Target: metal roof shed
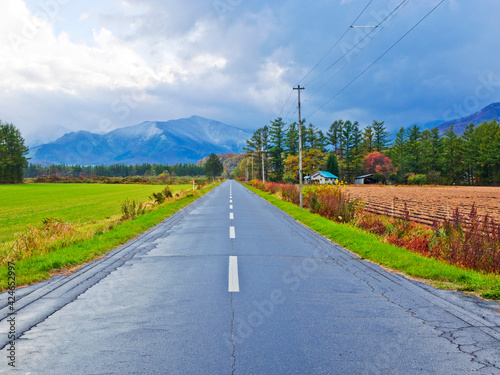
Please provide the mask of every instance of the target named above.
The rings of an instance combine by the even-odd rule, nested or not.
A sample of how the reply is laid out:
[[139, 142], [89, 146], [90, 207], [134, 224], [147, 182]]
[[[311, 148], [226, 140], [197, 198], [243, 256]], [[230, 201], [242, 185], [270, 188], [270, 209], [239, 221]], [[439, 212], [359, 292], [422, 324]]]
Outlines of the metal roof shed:
[[368, 174], [366, 175], [355, 177], [354, 182], [354, 184], [376, 184], [377, 182], [377, 181], [373, 179], [374, 174]]

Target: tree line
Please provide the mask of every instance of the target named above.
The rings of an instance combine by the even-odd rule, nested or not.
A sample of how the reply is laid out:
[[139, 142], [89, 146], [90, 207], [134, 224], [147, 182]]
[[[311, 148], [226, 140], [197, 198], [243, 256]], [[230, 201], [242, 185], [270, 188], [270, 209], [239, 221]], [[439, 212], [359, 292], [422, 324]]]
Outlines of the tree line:
[[[338, 120], [332, 123], [326, 133], [311, 124], [306, 126], [303, 121], [301, 126], [303, 153], [303, 166], [304, 176], [318, 170], [327, 170], [348, 182], [353, 182], [355, 176], [373, 172], [379, 181], [397, 183], [417, 182], [422, 183], [445, 184], [500, 185], [500, 124], [495, 120], [485, 122], [479, 125], [469, 124], [462, 135], [456, 135], [453, 126], [441, 134], [438, 128], [424, 129], [417, 125], [406, 128], [402, 127], [394, 134], [389, 132], [383, 122], [375, 122], [362, 128], [358, 122]], [[298, 159], [299, 139], [297, 122], [286, 124], [280, 117], [269, 124], [256, 130], [245, 146], [246, 157], [233, 172], [236, 177], [262, 178], [262, 160], [264, 164], [265, 179], [272, 181], [298, 181]]]
[[204, 173], [204, 168], [191, 163], [170, 165], [158, 164], [150, 164], [146, 163], [138, 165], [134, 165], [116, 164], [108, 166], [102, 165], [95, 166], [67, 165], [57, 165], [43, 166], [30, 163], [24, 171], [25, 178], [49, 177], [91, 178], [98, 177], [131, 177], [138, 176], [151, 177], [160, 176], [169, 177], [202, 176]]
[[19, 130], [12, 124], [4, 123], [0, 120], [0, 183], [18, 183], [23, 181], [23, 170], [28, 164], [26, 156], [28, 149], [24, 144], [24, 140]]

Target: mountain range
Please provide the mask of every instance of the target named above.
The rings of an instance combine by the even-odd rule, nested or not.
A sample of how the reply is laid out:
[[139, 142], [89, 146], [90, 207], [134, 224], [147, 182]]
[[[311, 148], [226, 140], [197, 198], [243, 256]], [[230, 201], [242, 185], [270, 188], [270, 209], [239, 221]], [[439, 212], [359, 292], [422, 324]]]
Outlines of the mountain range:
[[452, 126], [454, 126], [454, 131], [457, 135], [461, 135], [465, 130], [466, 126], [472, 123], [478, 125], [486, 121], [490, 121], [495, 119], [500, 120], [500, 102], [495, 102], [497, 103], [492, 103], [479, 111], [472, 114], [468, 116], [452, 120], [446, 122], [440, 121], [434, 121], [424, 124], [423, 127], [429, 129], [433, 128], [437, 126], [440, 132], [443, 133], [447, 130]]
[[212, 153], [221, 154], [241, 152], [251, 134], [244, 130], [216, 121], [197, 116], [164, 122], [144, 122], [140, 124], [117, 129], [105, 134], [97, 134], [85, 131], [81, 131], [68, 133], [52, 142], [31, 148], [29, 155], [31, 163], [45, 165], [55, 164], [82, 165], [143, 164], [141, 163], [160, 164], [195, 163]]
[[[145, 163], [156, 164], [196, 163], [212, 153], [221, 154], [240, 153], [253, 133], [216, 121], [197, 116], [164, 122], [147, 122], [127, 127], [117, 129], [105, 134], [97, 134], [86, 131], [70, 132], [47, 144], [42, 141], [62, 132], [64, 128], [54, 128], [54, 132], [45, 129], [45, 134], [39, 139], [33, 139], [29, 140], [30, 150], [29, 155], [31, 163], [47, 166], [51, 164], [82, 165], [139, 164]], [[434, 121], [421, 126], [429, 129], [437, 126], [441, 134], [453, 125], [455, 133], [459, 135], [463, 133], [467, 125], [471, 123], [477, 124], [495, 119], [500, 119], [500, 103], [493, 103], [479, 111], [466, 117], [446, 122]]]

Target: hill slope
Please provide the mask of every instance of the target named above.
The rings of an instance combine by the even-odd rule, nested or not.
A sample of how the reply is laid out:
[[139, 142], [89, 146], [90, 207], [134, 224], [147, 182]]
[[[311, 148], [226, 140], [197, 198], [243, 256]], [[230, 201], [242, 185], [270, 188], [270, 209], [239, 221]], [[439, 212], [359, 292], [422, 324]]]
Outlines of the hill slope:
[[500, 103], [496, 102], [498, 103], [493, 103], [484, 108], [480, 111], [468, 116], [462, 118], [449, 121], [443, 123], [438, 126], [439, 131], [442, 133], [449, 129], [453, 124], [454, 128], [454, 132], [457, 134], [462, 134], [465, 130], [466, 126], [472, 123], [478, 125], [486, 121], [490, 121], [495, 119], [500, 120]]

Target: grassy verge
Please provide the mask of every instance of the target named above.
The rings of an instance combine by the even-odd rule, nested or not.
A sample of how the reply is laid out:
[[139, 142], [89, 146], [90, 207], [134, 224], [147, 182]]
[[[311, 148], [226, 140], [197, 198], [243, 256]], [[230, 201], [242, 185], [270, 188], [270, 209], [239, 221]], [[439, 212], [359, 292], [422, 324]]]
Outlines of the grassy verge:
[[[88, 240], [69, 246], [60, 248], [43, 255], [35, 256], [16, 262], [16, 279], [17, 285], [24, 285], [31, 284], [45, 280], [58, 272], [66, 271], [94, 260], [106, 253], [125, 243], [163, 221], [211, 190], [218, 185], [211, 185], [200, 190], [198, 196], [188, 196], [176, 201], [163, 205], [156, 210], [124, 222], [119, 225], [114, 229], [95, 236]], [[4, 291], [7, 287], [7, 265], [3, 265], [0, 269], [0, 290]]]
[[357, 254], [364, 259], [372, 261], [382, 266], [402, 273], [411, 277], [420, 279], [438, 288], [470, 292], [483, 298], [500, 299], [500, 275], [489, 274], [463, 269], [432, 258], [428, 258], [404, 249], [385, 243], [377, 236], [350, 225], [335, 223], [318, 215], [306, 211], [291, 203], [285, 202], [272, 195], [246, 185], [250, 190], [290, 215], [305, 225], [345, 248]]

